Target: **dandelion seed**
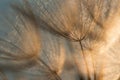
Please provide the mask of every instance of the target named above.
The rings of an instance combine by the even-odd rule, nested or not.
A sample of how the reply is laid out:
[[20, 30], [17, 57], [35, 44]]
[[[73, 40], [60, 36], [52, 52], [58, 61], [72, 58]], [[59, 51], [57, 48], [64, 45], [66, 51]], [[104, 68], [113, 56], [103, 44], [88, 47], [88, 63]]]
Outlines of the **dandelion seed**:
[[[108, 1], [101, 1], [99, 0], [95, 2], [94, 0], [93, 1], [89, 1], [90, 0], [84, 1], [79, 0], [80, 4], [75, 3], [75, 0], [72, 2], [76, 5], [71, 7], [70, 3], [64, 3], [60, 5], [58, 1], [58, 3], [56, 3], [53, 1], [54, 4], [56, 4], [58, 9], [57, 10], [53, 8], [52, 7], [53, 13], [49, 12], [49, 8], [46, 8], [46, 6], [41, 4], [42, 5], [42, 9], [40, 9], [41, 13], [43, 14], [42, 17], [44, 18], [40, 18], [40, 19], [44, 26], [43, 28], [52, 33], [56, 35], [56, 34], [64, 37], [68, 39], [73, 41], [80, 42], [81, 50], [85, 52], [84, 53], [82, 52], [85, 59], [85, 55], [84, 54], [88, 52], [90, 54], [95, 52], [96, 54], [96, 49], [100, 50], [100, 47], [103, 46], [104, 42], [105, 39], [106, 41], [106, 36], [102, 34], [106, 34], [106, 32], [110, 32], [108, 30], [108, 28], [112, 28], [112, 26], [110, 27], [106, 24], [112, 17], [110, 16], [117, 16], [113, 14], [116, 12], [119, 13], [119, 5], [113, 5], [116, 4], [120, 1], [118, 0], [115, 1], [117, 2], [112, 3], [113, 2], [112, 0], [108, 3], [111, 4], [107, 6], [106, 3]], [[86, 47], [88, 50], [92, 50], [93, 48], [93, 52], [91, 51], [85, 51]], [[86, 62], [86, 66], [88, 66], [87, 61], [87, 57], [86, 60], [83, 60]], [[103, 8], [106, 6], [109, 8], [107, 9]], [[105, 16], [106, 14], [106, 12], [108, 12], [107, 16]], [[77, 20], [75, 16], [79, 17], [79, 20], [77, 17]], [[89, 73], [88, 76], [90, 75], [89, 71], [87, 72]], [[95, 64], [92, 61], [93, 65]], [[80, 8], [76, 8], [79, 7], [80, 6]], [[56, 12], [53, 11], [56, 10]], [[79, 12], [80, 10], [81, 12], [81, 13]], [[94, 71], [93, 75], [95, 73]], [[85, 14], [86, 11], [86, 16]], [[78, 4], [79, 6], [77, 6]]]
[[[34, 65], [34, 60], [37, 58], [41, 48], [40, 46], [40, 42], [37, 22], [34, 19], [33, 21], [34, 15], [32, 15], [28, 17], [28, 15], [25, 15], [25, 13], [29, 13], [30, 10], [28, 9], [21, 11], [21, 8], [17, 6], [13, 6], [15, 10], [16, 9], [19, 9], [14, 11], [17, 13], [18, 13], [16, 19], [16, 23], [12, 24], [13, 23], [10, 23], [10, 27], [12, 30], [8, 35], [6, 39], [4, 38], [0, 38], [0, 67], [4, 68], [8, 67], [7, 68], [19, 70], [19, 68], [25, 68], [27, 66], [32, 66], [33, 63]], [[24, 14], [23, 13], [21, 12], [24, 12]], [[32, 14], [31, 12], [30, 14]]]
[[[48, 33], [47, 33], [43, 35], [42, 40], [43, 41], [42, 46], [42, 51], [40, 57], [37, 62], [38, 64], [32, 68], [28, 69], [28, 71], [26, 70], [27, 73], [36, 76], [34, 75], [39, 75], [40, 77], [38, 78], [45, 80], [61, 80], [60, 75], [60, 74], [62, 71], [63, 65], [64, 67], [65, 54], [64, 47], [62, 45], [61, 41], [60, 41], [56, 38]], [[47, 41], [48, 39], [48, 43]]]

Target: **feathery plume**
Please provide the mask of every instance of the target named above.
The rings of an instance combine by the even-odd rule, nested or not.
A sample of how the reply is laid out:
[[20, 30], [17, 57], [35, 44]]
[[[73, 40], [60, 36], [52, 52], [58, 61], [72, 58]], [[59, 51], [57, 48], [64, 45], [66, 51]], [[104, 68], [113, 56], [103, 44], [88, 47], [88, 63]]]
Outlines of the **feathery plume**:
[[[40, 43], [39, 35], [38, 28], [39, 30], [37, 23], [34, 19], [34, 16], [31, 12], [30, 15], [25, 15], [30, 12], [30, 9], [26, 7], [26, 10], [25, 8], [21, 9], [21, 7], [17, 6], [14, 5], [13, 8], [14, 8], [17, 15], [16, 19], [16, 23], [11, 24], [13, 23], [7, 24], [11, 26], [8, 26], [13, 30], [9, 33], [8, 31], [8, 35], [6, 39], [4, 38], [0, 38], [0, 54], [1, 52], [0, 59], [0, 67], [2, 68], [6, 68], [6, 66], [8, 70], [10, 68], [18, 70], [20, 68], [25, 68], [27, 66], [33, 66], [31, 65], [35, 63], [34, 62], [38, 56], [39, 53], [41, 48]], [[26, 1], [26, 6], [28, 6], [27, 2]]]
[[40, 57], [37, 61], [38, 64], [35, 66], [25, 71], [26, 72], [29, 74], [34, 75], [38, 75], [40, 76], [39, 79], [44, 80], [62, 80], [60, 77], [60, 72], [61, 74], [64, 65], [65, 55], [65, 53], [64, 46], [63, 46], [61, 41], [57, 38], [56, 38], [52, 35], [47, 32], [45, 33], [47, 34], [42, 35], [42, 40], [41, 38], [42, 42], [42, 50], [40, 56]]

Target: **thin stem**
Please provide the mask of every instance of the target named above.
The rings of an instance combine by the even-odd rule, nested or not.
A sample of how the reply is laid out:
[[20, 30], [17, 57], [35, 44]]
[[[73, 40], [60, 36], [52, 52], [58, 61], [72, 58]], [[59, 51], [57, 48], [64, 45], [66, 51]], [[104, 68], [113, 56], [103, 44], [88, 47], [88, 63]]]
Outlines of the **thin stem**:
[[91, 55], [93, 67], [93, 72], [94, 80], [97, 80], [96, 71], [95, 73], [96, 69], [95, 71], [95, 66], [93, 58], [93, 56]]
[[[83, 50], [82, 42], [80, 40], [79, 43], [82, 51], [83, 59], [84, 59], [87, 71], [88, 77], [90, 77], [89, 69], [88, 66], [87, 61], [85, 57], [84, 48]], [[90, 80], [90, 79], [91, 78], [87, 79]]]

